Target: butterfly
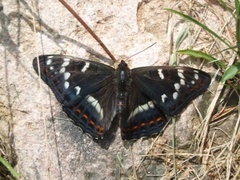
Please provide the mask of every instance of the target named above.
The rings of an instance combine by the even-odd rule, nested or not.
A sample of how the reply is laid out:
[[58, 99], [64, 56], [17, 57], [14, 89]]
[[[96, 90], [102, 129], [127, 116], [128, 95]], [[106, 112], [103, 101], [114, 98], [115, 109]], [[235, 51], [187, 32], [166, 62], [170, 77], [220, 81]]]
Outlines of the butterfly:
[[[138, 139], [142, 137], [148, 137], [160, 133], [168, 121], [165, 115], [172, 116], [178, 115], [194, 99], [205, 91], [208, 87], [211, 81], [211, 77], [206, 73], [200, 70], [187, 67], [173, 66], [154, 66], [135, 68], [130, 70], [125, 61], [121, 61], [116, 69], [110, 66], [97, 62], [64, 55], [43, 55], [33, 59], [33, 66], [36, 72], [40, 74], [42, 79], [51, 89], [62, 106], [63, 110], [74, 122], [78, 126], [86, 133], [96, 139], [103, 139], [110, 128], [112, 122], [115, 117], [119, 118], [122, 140]], [[38, 65], [38, 58], [39, 60], [39, 68]]]

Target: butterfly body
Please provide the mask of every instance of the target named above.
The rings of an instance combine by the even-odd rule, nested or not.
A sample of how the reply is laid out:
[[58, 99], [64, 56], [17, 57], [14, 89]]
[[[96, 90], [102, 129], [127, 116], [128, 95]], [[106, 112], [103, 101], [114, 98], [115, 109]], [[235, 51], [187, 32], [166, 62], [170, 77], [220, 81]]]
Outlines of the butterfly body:
[[116, 70], [116, 74], [117, 86], [118, 86], [117, 91], [117, 113], [123, 113], [125, 110], [127, 106], [128, 95], [129, 89], [129, 84], [130, 70], [127, 65], [124, 61], [121, 61], [121, 62]]
[[89, 134], [95, 139], [102, 139], [108, 131], [115, 116], [119, 117], [122, 139], [127, 140], [158, 134], [167, 123], [166, 115], [174, 116], [178, 114], [194, 99], [205, 91], [209, 85], [211, 80], [210, 76], [205, 72], [195, 69], [183, 67], [153, 66], [132, 69], [130, 70], [125, 62], [121, 61], [117, 69], [111, 67], [104, 64], [69, 56], [57, 55], [44, 55], [39, 57], [40, 70], [38, 68], [37, 57], [33, 61], [33, 66], [36, 72], [40, 72], [41, 77], [52, 90], [58, 100], [62, 105], [63, 109], [70, 118], [85, 132]]

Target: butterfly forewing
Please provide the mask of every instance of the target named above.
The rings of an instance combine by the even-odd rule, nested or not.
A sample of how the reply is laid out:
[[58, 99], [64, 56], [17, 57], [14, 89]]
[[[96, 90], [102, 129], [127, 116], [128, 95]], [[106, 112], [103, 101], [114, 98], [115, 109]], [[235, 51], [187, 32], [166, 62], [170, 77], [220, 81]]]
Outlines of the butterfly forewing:
[[[115, 107], [116, 105], [116, 91], [113, 79], [115, 70], [111, 67], [97, 62], [85, 60], [69, 56], [55, 55], [44, 55], [39, 57], [39, 60], [41, 77], [49, 86], [54, 93], [57, 99], [61, 102], [63, 109], [67, 114], [79, 126], [86, 132], [96, 139], [101, 139], [108, 130], [113, 119], [116, 113]], [[33, 61], [33, 67], [38, 74], [38, 62], [36, 57]], [[111, 95], [112, 98], [105, 97], [106, 95]]]
[[133, 69], [131, 72], [131, 76], [135, 85], [151, 99], [154, 103], [156, 105], [166, 114], [171, 116], [179, 114], [188, 104], [191, 101], [204, 92], [208, 87], [211, 81], [210, 76], [206, 73], [200, 70], [195, 69], [186, 67], [179, 67], [157, 66], [155, 67], [146, 67]]

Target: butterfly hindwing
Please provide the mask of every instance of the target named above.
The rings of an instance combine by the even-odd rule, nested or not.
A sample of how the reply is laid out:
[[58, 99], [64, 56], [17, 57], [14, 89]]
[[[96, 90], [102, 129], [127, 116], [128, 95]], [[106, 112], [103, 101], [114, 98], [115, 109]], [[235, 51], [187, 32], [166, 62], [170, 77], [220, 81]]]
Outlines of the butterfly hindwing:
[[154, 66], [152, 67], [145, 67], [133, 69], [131, 72], [131, 76], [135, 85], [151, 99], [165, 114], [173, 116], [179, 114], [189, 103], [191, 101], [204, 92], [208, 87], [211, 81], [210, 76], [206, 73], [200, 70], [195, 69], [186, 67], [168, 66]]
[[131, 84], [129, 99], [128, 100], [128, 106], [125, 113], [126, 113], [126, 117], [122, 117], [120, 123], [122, 139], [127, 140], [134, 139], [138, 139], [142, 137], [148, 137], [159, 133], [167, 123], [167, 120], [164, 114], [153, 102], [153, 101], [142, 92], [141, 93], [140, 89], [133, 84]]
[[[116, 103], [115, 86], [112, 84], [115, 70], [111, 67], [97, 62], [82, 59], [69, 56], [57, 55], [44, 55], [39, 57], [39, 61], [41, 77], [52, 90], [56, 97], [62, 105], [64, 110], [71, 119], [87, 133], [96, 139], [101, 139], [108, 130], [113, 119], [116, 113], [115, 109]], [[33, 61], [33, 67], [38, 74], [38, 62], [36, 57]], [[106, 94], [111, 95], [112, 98], [106, 98]]]

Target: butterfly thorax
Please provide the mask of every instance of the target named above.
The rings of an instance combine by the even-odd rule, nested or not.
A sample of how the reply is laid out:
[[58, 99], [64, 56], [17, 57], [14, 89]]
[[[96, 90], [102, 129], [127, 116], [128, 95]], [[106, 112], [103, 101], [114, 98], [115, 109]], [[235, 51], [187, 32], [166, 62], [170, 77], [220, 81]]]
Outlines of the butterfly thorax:
[[130, 70], [125, 62], [122, 60], [118, 67], [116, 71], [117, 80], [118, 88], [118, 97], [117, 102], [118, 100], [117, 107], [117, 113], [123, 113], [127, 106], [128, 94], [128, 89], [130, 81]]

